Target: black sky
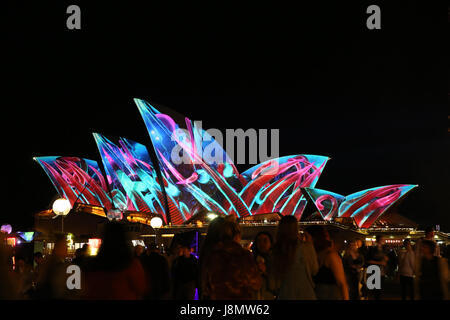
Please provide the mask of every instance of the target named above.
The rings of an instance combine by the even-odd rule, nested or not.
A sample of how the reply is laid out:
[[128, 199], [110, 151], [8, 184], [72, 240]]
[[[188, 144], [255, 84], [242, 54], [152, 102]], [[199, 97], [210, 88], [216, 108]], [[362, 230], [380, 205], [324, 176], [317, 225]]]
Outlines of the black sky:
[[[202, 120], [206, 128], [280, 128], [281, 155], [304, 153], [326, 155], [332, 157], [316, 186], [342, 194], [349, 194], [366, 188], [396, 183], [419, 184], [400, 205], [400, 212], [423, 225], [440, 225], [450, 232], [449, 180], [448, 88], [447, 7], [423, 1], [374, 2], [382, 9], [382, 30], [370, 31], [365, 27], [367, 2], [349, 3], [329, 1], [313, 5], [289, 6], [278, 2], [258, 3], [243, 7], [241, 2], [185, 3], [152, 2], [146, 6], [82, 1], [15, 2], [7, 5], [2, 51], [6, 53], [2, 65], [6, 86], [2, 101], [3, 172], [6, 189], [0, 220], [21, 228], [30, 228], [33, 223], [33, 212], [46, 208], [55, 194], [53, 187], [45, 174], [32, 157], [50, 155], [78, 156], [100, 160], [91, 132], [127, 137], [148, 144], [149, 140], [144, 124], [133, 101], [135, 97], [166, 106], [195, 120]], [[79, 4], [82, 11], [82, 31], [66, 30], [66, 7], [71, 4]]]

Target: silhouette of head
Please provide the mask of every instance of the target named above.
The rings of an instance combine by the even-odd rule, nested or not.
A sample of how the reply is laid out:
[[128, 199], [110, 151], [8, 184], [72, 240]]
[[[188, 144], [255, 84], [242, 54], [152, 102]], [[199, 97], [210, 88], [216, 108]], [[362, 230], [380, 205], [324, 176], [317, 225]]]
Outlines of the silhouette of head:
[[270, 233], [265, 231], [260, 231], [256, 236], [254, 240], [251, 248], [253, 252], [267, 254], [271, 249], [273, 244], [273, 240], [271, 235]]
[[132, 257], [132, 250], [130, 242], [127, 236], [126, 230], [123, 224], [118, 222], [108, 222], [106, 225], [103, 233], [102, 242], [96, 258], [96, 266], [105, 270], [116, 271], [124, 269], [131, 263]]
[[425, 230], [425, 237], [428, 239], [433, 239], [434, 237], [434, 228], [429, 226]]

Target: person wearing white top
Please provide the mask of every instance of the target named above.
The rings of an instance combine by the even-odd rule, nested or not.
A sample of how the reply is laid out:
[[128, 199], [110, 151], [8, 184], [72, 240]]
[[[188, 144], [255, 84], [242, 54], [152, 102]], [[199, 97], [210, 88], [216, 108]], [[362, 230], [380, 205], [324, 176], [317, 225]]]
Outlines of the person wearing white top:
[[409, 239], [404, 239], [404, 249], [400, 252], [399, 257], [399, 272], [401, 288], [401, 292], [402, 300], [406, 300], [408, 298], [414, 301], [414, 286], [415, 264], [415, 254], [413, 250]]

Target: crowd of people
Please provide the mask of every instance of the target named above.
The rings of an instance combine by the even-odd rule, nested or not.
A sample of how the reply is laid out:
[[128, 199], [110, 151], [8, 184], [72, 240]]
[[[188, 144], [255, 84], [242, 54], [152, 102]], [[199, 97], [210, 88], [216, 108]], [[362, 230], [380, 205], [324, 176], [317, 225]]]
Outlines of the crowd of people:
[[[344, 248], [337, 245], [324, 225], [312, 225], [300, 231], [298, 221], [292, 216], [285, 216], [279, 222], [275, 238], [268, 232], [263, 231], [257, 234], [249, 250], [241, 245], [242, 232], [239, 225], [233, 217], [216, 217], [210, 224], [198, 257], [194, 253], [190, 241], [177, 241], [169, 255], [161, 253], [155, 244], [132, 247], [123, 224], [113, 221], [106, 225], [98, 253], [94, 258], [88, 255], [86, 246], [77, 250], [74, 258], [68, 260], [66, 239], [63, 235], [57, 239], [52, 254], [45, 257], [40, 253], [35, 253], [33, 266], [18, 256], [13, 269], [6, 245], [0, 244], [0, 299], [109, 299], [132, 300], [138, 299], [159, 300], [344, 300], [383, 299], [385, 279], [398, 280], [399, 296], [403, 299], [449, 299], [449, 279], [447, 258], [441, 256], [439, 247], [434, 240], [433, 229], [427, 229], [425, 238], [419, 240], [413, 245], [407, 238], [399, 251], [383, 245], [383, 237], [378, 237], [375, 245], [367, 247], [362, 240], [350, 240]], [[366, 285], [367, 277], [366, 268], [370, 265], [379, 265], [381, 273], [381, 288], [370, 290]], [[81, 271], [81, 289], [71, 290], [67, 285], [67, 265], [78, 265]]]

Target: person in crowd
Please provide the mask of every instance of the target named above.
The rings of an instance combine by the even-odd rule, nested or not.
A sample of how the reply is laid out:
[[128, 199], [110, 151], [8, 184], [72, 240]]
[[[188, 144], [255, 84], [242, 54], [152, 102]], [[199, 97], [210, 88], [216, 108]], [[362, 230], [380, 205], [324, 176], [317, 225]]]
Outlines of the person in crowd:
[[268, 277], [268, 270], [270, 270], [270, 256], [273, 243], [272, 237], [270, 233], [265, 231], [260, 231], [256, 236], [252, 244], [251, 249], [255, 260], [262, 277], [262, 284], [261, 289], [258, 295], [258, 300], [273, 300], [275, 297], [273, 293], [269, 290]]
[[33, 272], [35, 275], [36, 278], [41, 270], [45, 260], [43, 255], [42, 252], [35, 252], [33, 256], [34, 263]]
[[307, 228], [308, 233], [310, 233], [312, 237], [317, 255], [319, 266], [319, 270], [315, 276], [314, 279], [316, 287], [315, 289], [316, 295], [319, 300], [349, 300], [349, 292], [344, 270], [342, 260], [334, 247], [326, 228], [322, 226], [312, 226]]
[[217, 232], [216, 238], [218, 242], [204, 258], [204, 269], [203, 267], [205, 285], [203, 290], [206, 297], [212, 300], [249, 300], [256, 299], [261, 286], [261, 278], [260, 273], [250, 251], [245, 249], [240, 245], [241, 237], [241, 231], [237, 222], [228, 217], [221, 220], [213, 230]]
[[316, 296], [314, 290], [313, 276], [317, 273], [318, 269], [317, 257], [310, 236], [305, 232], [306, 241], [302, 241], [299, 236], [298, 221], [294, 216], [284, 216], [280, 221], [277, 228], [276, 241], [273, 248], [270, 263], [271, 267], [269, 271], [269, 288], [279, 300], [315, 300]]
[[425, 230], [425, 237], [420, 239], [416, 242], [415, 248], [416, 260], [420, 260], [423, 256], [422, 250], [423, 246], [420, 244], [425, 240], [434, 242], [436, 244], [435, 248], [436, 248], [434, 253], [433, 254], [434, 256], [439, 257], [441, 256], [440, 249], [439, 245], [436, 242], [434, 238], [434, 228], [432, 227], [427, 227]]
[[356, 240], [357, 248], [358, 252], [362, 255], [361, 256], [365, 258], [366, 257], [368, 252], [368, 248], [366, 244], [363, 240], [359, 239]]
[[88, 246], [85, 245], [81, 248], [76, 249], [74, 259], [72, 260], [72, 264], [78, 265], [82, 271], [83, 270], [84, 270], [88, 262], [88, 251], [87, 253]]
[[388, 248], [386, 245], [385, 250], [387, 258], [388, 256], [386, 272], [387, 276], [391, 279], [395, 279], [396, 273], [398, 266], [398, 256], [396, 248]]
[[179, 255], [179, 243], [177, 242], [172, 241], [172, 243], [169, 248], [166, 254], [166, 258], [168, 263], [169, 270], [169, 274], [170, 278], [172, 276], [170, 271], [172, 270], [173, 264], [175, 260]]
[[199, 258], [199, 272], [198, 279], [199, 285], [198, 292], [200, 300], [209, 300], [210, 298], [205, 291], [206, 283], [206, 276], [205, 265], [208, 257], [209, 257], [216, 246], [220, 242], [221, 232], [222, 226], [225, 221], [224, 217], [217, 217], [210, 222], [208, 228], [207, 233], [201, 248]]
[[429, 240], [421, 240], [421, 253], [422, 257], [416, 263], [416, 282], [415, 280], [416, 294], [417, 298], [424, 300], [438, 300], [449, 299], [449, 280], [448, 263], [446, 259], [436, 256], [436, 242]]
[[150, 244], [146, 253], [141, 256], [141, 262], [147, 275], [148, 285], [151, 289], [148, 293], [144, 298], [150, 300], [164, 300], [169, 298], [168, 295], [170, 291], [170, 276], [168, 262], [164, 256], [160, 254], [158, 248], [155, 243]]
[[83, 294], [86, 299], [117, 300], [131, 300], [142, 299], [148, 290], [148, 283], [145, 272], [139, 260], [134, 255], [123, 224], [116, 222], [109, 222], [105, 226], [102, 242], [97, 255], [87, 266], [85, 281], [86, 287]]
[[19, 299], [30, 299], [31, 295], [33, 279], [32, 266], [25, 262], [25, 258], [19, 256], [16, 259], [16, 266], [14, 272], [15, 280], [17, 284], [18, 295]]
[[447, 259], [447, 262], [450, 258], [450, 244], [449, 246], [448, 244], [444, 246], [442, 251], [441, 254], [443, 258]]
[[10, 248], [5, 244], [5, 240], [3, 235], [0, 231], [0, 300], [12, 300], [19, 299], [18, 292], [18, 288], [17, 284], [14, 280], [14, 272], [12, 268], [12, 262]]
[[343, 261], [344, 269], [349, 289], [349, 298], [352, 300], [360, 300], [360, 292], [359, 288], [361, 277], [362, 268], [364, 264], [364, 258], [358, 250], [357, 240], [349, 241], [348, 247], [344, 254]]
[[72, 263], [78, 265], [80, 259], [81, 260], [83, 256], [82, 248], [79, 248], [75, 250], [74, 258], [72, 259]]
[[191, 254], [192, 250], [190, 244], [186, 241], [180, 241], [177, 247], [178, 255], [176, 259], [174, 260], [172, 268], [173, 290], [173, 298], [176, 300], [194, 300], [197, 286], [198, 272], [198, 262], [196, 257]]
[[252, 244], [251, 249], [253, 254], [255, 258], [255, 260], [257, 256], [262, 256], [266, 261], [269, 257], [272, 249], [273, 244], [273, 240], [271, 235], [270, 233], [265, 231], [260, 231], [256, 236]]
[[414, 301], [414, 286], [415, 264], [415, 254], [412, 248], [411, 242], [408, 238], [403, 241], [403, 248], [399, 254], [399, 268], [398, 272], [400, 280], [401, 290], [401, 294], [402, 300], [407, 300], [407, 298]]
[[42, 274], [42, 270], [44, 263], [45, 260], [43, 255], [42, 252], [34, 252], [33, 257], [34, 265], [32, 269], [32, 287], [33, 289], [32, 294], [32, 298], [36, 297], [35, 296], [36, 290], [36, 285], [39, 278], [41, 278]]
[[327, 235], [328, 233], [327, 237], [329, 238], [333, 245], [334, 250], [336, 251], [338, 255], [342, 258], [344, 254], [347, 247], [346, 239], [345, 241], [344, 238], [339, 236], [339, 230], [335, 229], [326, 229]]
[[388, 258], [383, 248], [383, 238], [379, 234], [376, 238], [376, 242], [373, 246], [369, 247], [367, 255], [367, 265], [376, 265], [380, 267], [381, 281], [381, 288], [377, 289], [369, 290], [369, 296], [375, 300], [380, 300], [382, 296], [382, 291], [384, 287], [386, 273], [386, 269]]
[[136, 245], [134, 248], [134, 256], [139, 259], [141, 257], [145, 250], [145, 247], [141, 245]]
[[67, 242], [65, 234], [57, 234], [54, 248], [51, 255], [47, 258], [43, 264], [39, 275], [38, 276], [36, 284], [35, 298], [40, 299], [72, 299], [75, 293], [68, 290], [66, 283], [67, 279], [67, 268], [69, 264], [66, 261], [67, 255]]
[[366, 285], [367, 277], [366, 269], [368, 265], [367, 262], [368, 254], [368, 250], [369, 250], [366, 244], [363, 240], [359, 239], [357, 240], [358, 250], [359, 254], [363, 257], [364, 261], [364, 264], [362, 268], [361, 276], [360, 281], [362, 285], [360, 292], [361, 296], [360, 295], [360, 299], [366, 300], [368, 296], [368, 289]]

